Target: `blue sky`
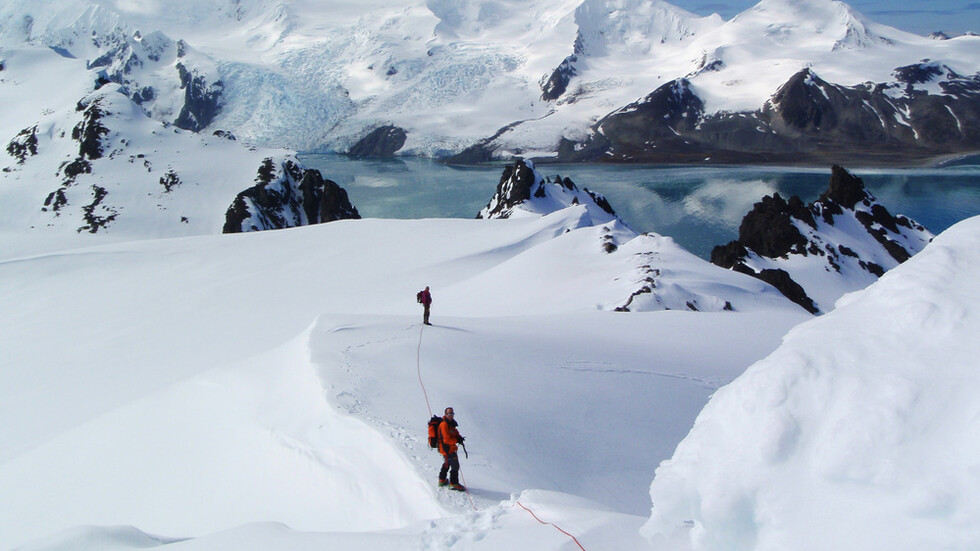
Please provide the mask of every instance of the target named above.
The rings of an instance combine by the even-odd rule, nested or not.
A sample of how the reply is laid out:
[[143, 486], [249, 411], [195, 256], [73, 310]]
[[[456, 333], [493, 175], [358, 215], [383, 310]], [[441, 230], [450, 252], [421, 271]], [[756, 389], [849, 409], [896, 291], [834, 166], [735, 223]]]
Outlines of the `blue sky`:
[[[940, 29], [953, 36], [969, 31], [980, 33], [980, 1], [976, 0], [852, 0], [847, 3], [873, 21], [911, 32], [926, 35]], [[666, 0], [677, 6], [702, 16], [717, 12], [726, 20], [756, 4], [759, 0], [736, 0], [728, 1], [706, 0]]]

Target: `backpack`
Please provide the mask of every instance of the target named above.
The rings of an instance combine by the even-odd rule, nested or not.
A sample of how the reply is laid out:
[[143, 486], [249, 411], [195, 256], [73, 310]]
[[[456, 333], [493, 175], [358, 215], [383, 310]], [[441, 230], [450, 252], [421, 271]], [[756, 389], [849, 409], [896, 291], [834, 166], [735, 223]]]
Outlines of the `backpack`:
[[[417, 293], [417, 302], [421, 304], [422, 302], [422, 291], [421, 291]], [[436, 418], [435, 416], [432, 418]]]
[[428, 440], [430, 448], [438, 449], [440, 442], [439, 429], [438, 431], [439, 426], [443, 420], [443, 418], [438, 416], [433, 415], [428, 424]]

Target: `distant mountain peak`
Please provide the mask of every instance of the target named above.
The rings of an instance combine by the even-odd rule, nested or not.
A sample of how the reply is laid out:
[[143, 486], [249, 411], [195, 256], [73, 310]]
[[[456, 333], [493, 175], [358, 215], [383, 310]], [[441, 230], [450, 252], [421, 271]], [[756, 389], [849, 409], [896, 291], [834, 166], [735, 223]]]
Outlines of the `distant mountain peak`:
[[758, 4], [734, 18], [743, 22], [747, 19], [754, 19], [756, 23], [765, 23], [765, 34], [770, 38], [780, 40], [791, 40], [804, 33], [816, 38], [822, 37], [832, 50], [865, 48], [891, 43], [890, 39], [879, 35], [872, 30], [868, 21], [848, 4], [839, 1], [813, 0], [761, 0]]

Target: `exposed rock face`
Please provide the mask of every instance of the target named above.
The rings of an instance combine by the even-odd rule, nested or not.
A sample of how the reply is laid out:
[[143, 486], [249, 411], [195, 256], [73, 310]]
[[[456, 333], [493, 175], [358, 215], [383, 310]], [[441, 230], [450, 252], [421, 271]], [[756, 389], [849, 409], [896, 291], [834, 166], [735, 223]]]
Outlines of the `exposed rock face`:
[[37, 155], [38, 151], [37, 129], [37, 125], [23, 130], [8, 143], [6, 150], [12, 157], [16, 158], [19, 164], [23, 164], [26, 158], [29, 156]]
[[565, 58], [561, 64], [556, 68], [548, 79], [542, 86], [542, 99], [546, 101], [553, 101], [565, 94], [572, 77], [576, 76], [575, 62], [577, 61], [577, 56], [573, 54]]
[[[943, 64], [925, 62], [895, 69], [892, 83], [868, 83], [850, 87], [829, 83], [809, 69], [801, 70], [780, 87], [761, 109], [754, 112], [705, 114], [702, 101], [691, 90], [686, 78], [666, 84], [642, 100], [603, 117], [593, 128], [592, 136], [582, 143], [566, 142], [559, 147], [560, 160], [676, 162], [702, 161], [731, 162], [820, 162], [826, 159], [885, 158], [901, 155], [919, 158], [980, 149], [980, 127], [963, 122], [980, 119], [980, 74], [965, 78]], [[941, 90], [941, 94], [930, 93], [923, 85]]]
[[696, 131], [696, 126], [704, 114], [704, 102], [690, 90], [690, 82], [685, 79], [678, 79], [659, 88], [641, 100], [625, 107], [605, 117], [596, 124], [591, 139], [584, 144], [563, 143], [559, 150], [559, 157], [574, 161], [587, 160], [639, 160], [646, 157], [651, 143], [656, 143], [657, 156], [702, 153], [707, 150], [692, 143], [683, 136]]
[[220, 80], [211, 84], [206, 78], [187, 69], [183, 63], [178, 63], [177, 68], [180, 80], [180, 88], [184, 90], [184, 101], [179, 114], [173, 124], [177, 127], [197, 132], [208, 126], [219, 111], [223, 86]]
[[[861, 288], [923, 248], [933, 237], [926, 229], [904, 216], [893, 216], [866, 191], [862, 181], [839, 166], [834, 166], [828, 189], [818, 200], [806, 207], [796, 195], [785, 201], [778, 194], [763, 198], [741, 222], [738, 240], [716, 247], [711, 254], [711, 263], [757, 277], [773, 285], [789, 298], [812, 313], [825, 312], [842, 293]], [[818, 299], [811, 295], [836, 286], [839, 291], [824, 294]]]
[[501, 218], [509, 218], [514, 208], [531, 198], [531, 187], [539, 182], [539, 177], [531, 167], [523, 161], [518, 161], [513, 165], [508, 165], [503, 172], [495, 194], [486, 207], [477, 214], [476, 218], [480, 219]]
[[[76, 179], [79, 175], [92, 173], [92, 161], [103, 157], [104, 148], [103, 139], [110, 134], [110, 130], [103, 124], [103, 119], [109, 114], [103, 109], [101, 97], [84, 102], [77, 103], [76, 110], [82, 113], [82, 119], [72, 130], [71, 139], [78, 143], [78, 155], [74, 160], [62, 162], [60, 169], [62, 180], [60, 187], [49, 193], [44, 202], [41, 210], [59, 216], [62, 209], [68, 205], [68, 190], [76, 185]], [[93, 184], [91, 188], [92, 194], [92, 202], [81, 206], [82, 216], [85, 223], [76, 230], [79, 232], [86, 231], [93, 234], [107, 227], [118, 215], [117, 210], [104, 202], [109, 193], [104, 187]], [[36, 154], [36, 133], [34, 139], [34, 154]], [[26, 132], [22, 132], [17, 136], [23, 136]], [[19, 157], [22, 163], [24, 157]]]
[[530, 161], [519, 160], [512, 165], [505, 167], [496, 191], [487, 206], [476, 215], [477, 219], [502, 219], [511, 217], [517, 211], [541, 215], [551, 213], [566, 207], [579, 204], [585, 205], [596, 224], [617, 220], [622, 223], [609, 203], [604, 197], [585, 188], [579, 190], [571, 180], [557, 175], [553, 178], [547, 178], [538, 173]]
[[270, 157], [260, 167], [255, 185], [239, 194], [227, 211], [223, 233], [234, 233], [293, 227], [345, 219], [359, 219], [360, 215], [349, 201], [346, 191], [334, 182], [323, 178], [319, 171], [311, 169], [304, 170], [290, 160], [277, 166]]
[[388, 157], [393, 155], [404, 146], [407, 138], [407, 134], [405, 130], [401, 128], [393, 126], [382, 126], [374, 130], [355, 144], [348, 152], [348, 155], [354, 157]]

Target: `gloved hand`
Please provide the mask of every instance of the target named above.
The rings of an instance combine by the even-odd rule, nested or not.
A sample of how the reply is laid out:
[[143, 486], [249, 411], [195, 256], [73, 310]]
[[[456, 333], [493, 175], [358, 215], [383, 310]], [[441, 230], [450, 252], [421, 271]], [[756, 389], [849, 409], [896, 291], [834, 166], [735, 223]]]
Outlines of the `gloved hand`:
[[465, 437], [461, 436], [459, 436], [459, 442], [463, 442], [465, 441]]

